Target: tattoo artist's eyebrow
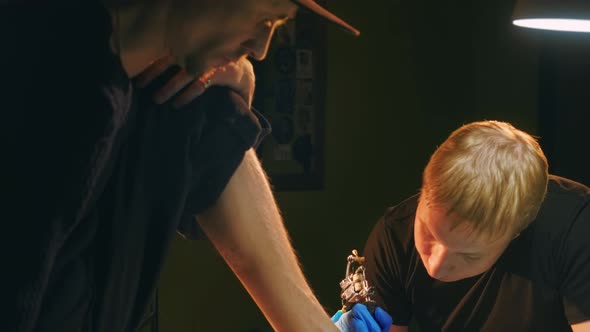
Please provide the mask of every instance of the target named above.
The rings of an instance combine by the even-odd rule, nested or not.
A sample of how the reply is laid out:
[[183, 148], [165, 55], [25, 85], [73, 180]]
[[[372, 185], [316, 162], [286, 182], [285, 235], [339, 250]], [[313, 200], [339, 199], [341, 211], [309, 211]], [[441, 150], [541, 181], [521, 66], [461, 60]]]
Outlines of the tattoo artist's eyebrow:
[[485, 255], [484, 254], [484, 253], [478, 250], [474, 250], [472, 251], [466, 250], [468, 251], [464, 251], [457, 253], [464, 256], [469, 256], [472, 258], [479, 258]]

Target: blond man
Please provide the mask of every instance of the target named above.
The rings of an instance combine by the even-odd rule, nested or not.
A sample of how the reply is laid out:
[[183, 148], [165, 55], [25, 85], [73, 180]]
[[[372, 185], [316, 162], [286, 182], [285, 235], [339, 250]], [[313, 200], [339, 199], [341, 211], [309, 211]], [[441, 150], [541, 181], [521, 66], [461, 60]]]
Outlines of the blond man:
[[373, 230], [366, 245], [368, 279], [376, 288], [378, 302], [393, 318], [392, 331], [407, 331], [412, 321], [423, 331], [571, 331], [587, 331], [590, 324], [590, 243], [586, 238], [590, 231], [590, 189], [573, 181], [548, 174], [547, 160], [536, 140], [530, 135], [505, 122], [483, 121], [465, 125], [458, 129], [435, 151], [425, 169], [420, 193], [389, 209]]

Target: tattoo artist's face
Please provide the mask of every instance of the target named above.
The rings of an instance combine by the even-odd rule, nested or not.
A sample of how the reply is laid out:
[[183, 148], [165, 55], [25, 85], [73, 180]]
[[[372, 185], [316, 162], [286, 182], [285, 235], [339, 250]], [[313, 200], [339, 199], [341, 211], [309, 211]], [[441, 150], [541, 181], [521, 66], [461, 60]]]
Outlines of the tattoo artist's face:
[[192, 9], [186, 8], [182, 9], [187, 13], [180, 13], [175, 17], [181, 17], [173, 30], [176, 35], [169, 38], [176, 39], [173, 43], [173, 54], [183, 60], [189, 72], [197, 74], [228, 63], [243, 57], [249, 57], [255, 60], [263, 60], [266, 56], [271, 39], [276, 28], [295, 16], [298, 6], [289, 0], [217, 0], [207, 7], [207, 15], [199, 15], [198, 10], [193, 9], [194, 15], [187, 12]]
[[445, 282], [455, 281], [481, 274], [488, 270], [497, 260], [509, 243], [510, 239], [489, 240], [475, 235], [471, 230], [469, 223], [463, 223], [454, 228], [451, 227], [454, 215], [450, 215], [442, 208], [428, 205], [426, 199], [420, 199], [416, 213], [414, 224], [414, 234], [415, 246], [428, 273], [433, 278]]

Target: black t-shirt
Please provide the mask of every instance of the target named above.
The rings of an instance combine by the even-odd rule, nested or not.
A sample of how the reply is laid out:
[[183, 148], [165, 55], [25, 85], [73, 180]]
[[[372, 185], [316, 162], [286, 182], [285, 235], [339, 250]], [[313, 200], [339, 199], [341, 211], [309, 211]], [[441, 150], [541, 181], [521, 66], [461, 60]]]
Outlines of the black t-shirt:
[[551, 175], [547, 196], [535, 221], [513, 241], [490, 270], [480, 275], [454, 282], [440, 282], [429, 276], [414, 245], [414, 220], [419, 196], [414, 196], [389, 209], [372, 231], [365, 248], [367, 276], [369, 283], [375, 287], [377, 302], [392, 315], [395, 325], [409, 325], [414, 318], [421, 331], [570, 331], [569, 325], [590, 320], [590, 189], [578, 183]]
[[3, 214], [2, 260], [6, 267], [1, 285], [0, 316], [3, 331], [77, 331], [108, 332], [131, 331], [136, 328], [151, 297], [170, 242], [178, 229], [196, 232], [194, 216], [213, 204], [248, 150], [260, 137], [261, 123], [237, 94], [222, 88], [211, 88], [204, 95], [180, 110], [151, 102], [152, 92], [177, 70], [173, 66], [144, 90], [135, 90], [109, 45], [111, 23], [107, 12], [98, 1], [75, 5], [53, 6], [46, 5], [1, 7], [0, 27], [5, 47], [0, 56], [2, 117], [2, 208]]

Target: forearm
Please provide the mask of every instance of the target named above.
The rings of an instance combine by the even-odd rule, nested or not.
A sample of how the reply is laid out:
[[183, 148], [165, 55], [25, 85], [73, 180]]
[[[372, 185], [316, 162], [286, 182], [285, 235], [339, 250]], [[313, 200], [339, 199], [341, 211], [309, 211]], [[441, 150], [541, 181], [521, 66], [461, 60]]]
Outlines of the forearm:
[[571, 325], [572, 331], [575, 332], [590, 332], [590, 321], [586, 321], [581, 323]]
[[206, 234], [253, 298], [275, 330], [280, 331], [338, 331], [314, 296], [303, 275], [294, 254], [266, 177], [254, 152], [250, 149], [215, 205], [198, 217], [199, 223]]

